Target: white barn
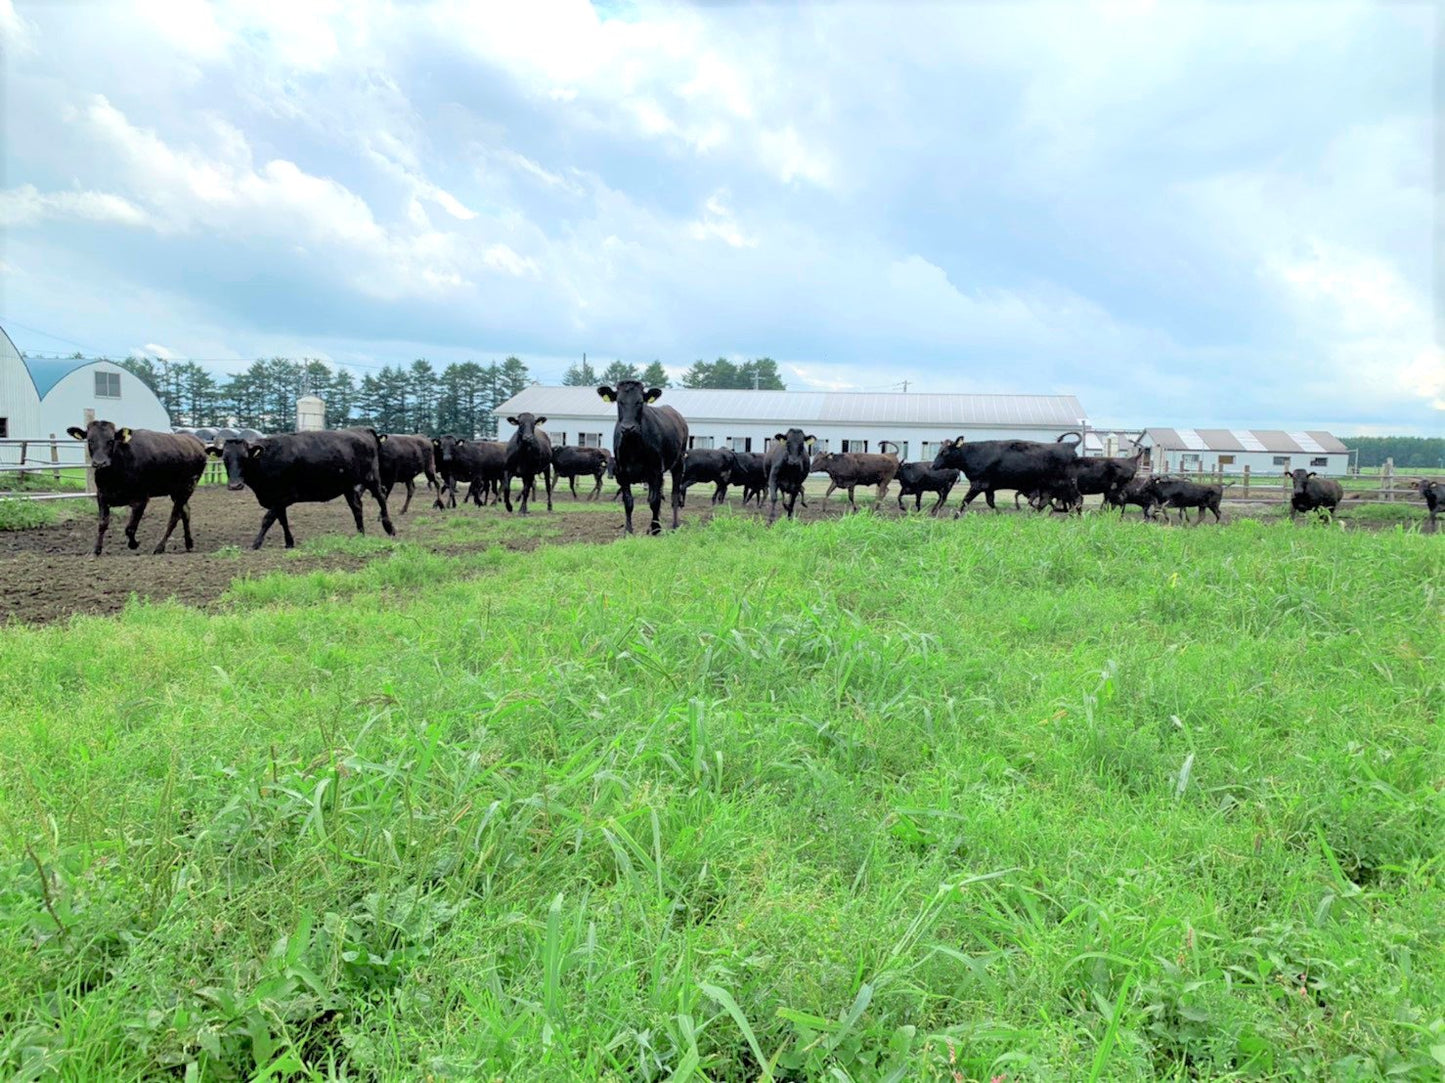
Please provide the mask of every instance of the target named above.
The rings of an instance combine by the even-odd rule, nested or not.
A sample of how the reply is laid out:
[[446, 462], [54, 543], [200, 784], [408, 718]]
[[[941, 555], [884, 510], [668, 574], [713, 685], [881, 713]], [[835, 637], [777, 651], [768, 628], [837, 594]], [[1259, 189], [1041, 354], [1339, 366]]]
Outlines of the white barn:
[[167, 432], [172, 431], [169, 414], [151, 389], [140, 379], [113, 362], [78, 359], [27, 359], [26, 364], [40, 399], [39, 428], [29, 435], [48, 438], [53, 434], [64, 440], [67, 427], [74, 426], [84, 427], [92, 420], [106, 420], [118, 425]]
[[1141, 441], [1150, 449], [1150, 461], [1155, 472], [1221, 471], [1226, 474], [1242, 474], [1247, 465], [1252, 475], [1278, 475], [1301, 467], [1325, 475], [1346, 475], [1349, 465], [1349, 450], [1331, 433], [1318, 430], [1249, 430], [1148, 428]]
[[[688, 422], [691, 447], [763, 452], [776, 433], [796, 425], [819, 438], [815, 450], [877, 452], [882, 441], [896, 442], [903, 460], [933, 459], [941, 442], [964, 434], [969, 440], [1020, 439], [1051, 441], [1064, 432], [1081, 430], [1087, 415], [1076, 397], [1069, 395], [995, 395], [666, 389], [659, 403], [674, 406]], [[593, 386], [569, 387], [531, 385], [494, 409], [502, 440], [510, 429], [504, 418], [526, 411], [547, 418], [544, 428], [555, 445], [610, 446], [617, 408], [600, 400]]]
[[40, 413], [41, 400], [26, 363], [6, 333], [0, 328], [0, 465], [18, 465], [20, 447], [8, 441], [27, 439], [39, 435], [41, 427]]

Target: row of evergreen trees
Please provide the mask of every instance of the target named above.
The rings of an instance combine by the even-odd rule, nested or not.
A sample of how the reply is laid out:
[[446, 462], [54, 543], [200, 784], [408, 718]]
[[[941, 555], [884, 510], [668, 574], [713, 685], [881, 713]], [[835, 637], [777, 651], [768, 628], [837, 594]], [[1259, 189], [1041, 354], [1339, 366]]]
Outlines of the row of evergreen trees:
[[1382, 467], [1387, 459], [1392, 459], [1396, 469], [1445, 469], [1445, 438], [1431, 438], [1396, 436], [1347, 436], [1339, 438], [1348, 447], [1358, 449], [1358, 465], [1362, 468]]
[[[737, 363], [721, 357], [712, 362], [698, 360], [681, 376], [680, 387], [691, 389], [743, 389], [786, 390], [775, 360], [766, 357]], [[667, 388], [673, 386], [661, 362], [655, 360], [643, 368], [616, 360], [598, 371], [585, 358], [567, 369], [562, 381], [565, 386], [615, 385], [624, 379], [639, 379], [648, 387]]]
[[387, 366], [358, 380], [351, 371], [314, 359], [271, 358], [255, 361], [245, 370], [220, 381], [195, 362], [171, 362], [145, 357], [130, 357], [117, 363], [151, 386], [176, 426], [215, 427], [231, 423], [269, 433], [295, 429], [297, 397], [311, 393], [325, 400], [327, 427], [369, 425], [386, 432], [456, 433], [487, 437], [497, 435], [492, 409], [533, 382], [527, 366], [515, 356], [486, 366], [471, 362], [450, 364], [439, 371], [424, 358], [405, 366]]

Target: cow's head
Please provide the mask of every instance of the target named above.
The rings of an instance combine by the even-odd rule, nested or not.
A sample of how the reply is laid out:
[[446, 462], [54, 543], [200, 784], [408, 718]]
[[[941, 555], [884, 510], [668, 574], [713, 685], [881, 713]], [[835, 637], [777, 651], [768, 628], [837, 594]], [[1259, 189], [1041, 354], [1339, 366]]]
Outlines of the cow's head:
[[934, 469], [939, 469], [952, 466], [957, 467], [962, 465], [962, 462], [951, 462], [966, 445], [966, 438], [961, 435], [953, 440], [945, 440], [941, 443], [932, 465]]
[[106, 469], [129, 452], [127, 448], [134, 432], [128, 427], [117, 428], [112, 422], [96, 420], [90, 422], [85, 429], [72, 426], [66, 430], [74, 439], [86, 441], [91, 463], [97, 469]]
[[1292, 478], [1293, 482], [1293, 494], [1304, 494], [1307, 490], [1307, 483], [1309, 478], [1316, 476], [1315, 472], [1306, 470], [1301, 468], [1286, 473], [1286, 477]]
[[243, 466], [246, 462], [260, 458], [265, 450], [264, 445], [250, 442], [241, 438], [227, 438], [222, 445], [213, 444], [207, 447], [208, 456], [222, 459], [226, 470], [228, 490], [241, 491], [245, 486], [243, 475]]
[[432, 440], [434, 457], [438, 463], [451, 463], [457, 458], [457, 449], [466, 443], [464, 439], [449, 435], [445, 435]]
[[526, 444], [537, 444], [536, 432], [538, 427], [544, 424], [547, 420], [546, 416], [538, 417], [528, 412], [524, 412], [515, 416], [511, 416], [506, 419], [510, 425], [516, 426], [521, 443]]
[[641, 381], [630, 379], [620, 381], [616, 389], [605, 385], [597, 388], [598, 395], [606, 402], [617, 404], [618, 430], [624, 434], [638, 431], [641, 426], [644, 406], [656, 402], [662, 395], [662, 390], [656, 387], [645, 389]]
[[810, 465], [810, 472], [821, 472], [832, 458], [832, 453], [825, 451], [819, 451], [814, 456]]
[[816, 441], [816, 437], [811, 434], [805, 434], [800, 428], [789, 428], [786, 433], [779, 433], [775, 435], [775, 441], [784, 446], [786, 455], [790, 459], [807, 461], [807, 455]]
[[1417, 489], [1422, 496], [1426, 496], [1433, 491], [1438, 493], [1440, 483], [1437, 479], [1423, 478], [1417, 480]]

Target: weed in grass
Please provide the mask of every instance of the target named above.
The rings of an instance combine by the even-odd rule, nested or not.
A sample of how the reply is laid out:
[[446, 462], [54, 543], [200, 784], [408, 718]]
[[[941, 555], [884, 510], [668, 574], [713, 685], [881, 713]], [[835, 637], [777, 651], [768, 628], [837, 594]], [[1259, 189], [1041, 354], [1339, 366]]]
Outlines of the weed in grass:
[[0, 531], [11, 531], [28, 530], [50, 525], [57, 521], [57, 514], [53, 505], [45, 502], [25, 499], [12, 499], [0, 498]]
[[[405, 541], [344, 537], [299, 549], [375, 557], [354, 570], [240, 580], [220, 613], [157, 604], [60, 628], [0, 630], [7, 753], [0, 766], [0, 1070], [37, 1078], [213, 1078], [1058, 1079], [1438, 1077], [1445, 1034], [1440, 874], [1440, 547], [1415, 533], [1297, 529], [1244, 519], [1223, 530], [1172, 530], [1099, 516], [1081, 522], [977, 515], [955, 523], [861, 517], [768, 529], [737, 515], [661, 539], [448, 557]], [[541, 516], [466, 526], [521, 537], [547, 528]]]

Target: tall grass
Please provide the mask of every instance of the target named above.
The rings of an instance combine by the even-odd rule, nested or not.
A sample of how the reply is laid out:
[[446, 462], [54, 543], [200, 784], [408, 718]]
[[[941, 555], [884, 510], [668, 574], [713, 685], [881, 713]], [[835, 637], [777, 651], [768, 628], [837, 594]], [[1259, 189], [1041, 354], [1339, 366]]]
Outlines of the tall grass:
[[1130, 521], [971, 517], [958, 522], [847, 520], [773, 528], [724, 514], [705, 528], [608, 545], [449, 557], [402, 544], [358, 570], [242, 581], [220, 614], [137, 604], [118, 619], [0, 632], [0, 733], [0, 1070], [21, 1078], [866, 1079], [1438, 1078], [1445, 1044], [1441, 871], [1441, 549], [1435, 538], [1238, 522], [1225, 529], [1165, 530]]

